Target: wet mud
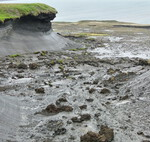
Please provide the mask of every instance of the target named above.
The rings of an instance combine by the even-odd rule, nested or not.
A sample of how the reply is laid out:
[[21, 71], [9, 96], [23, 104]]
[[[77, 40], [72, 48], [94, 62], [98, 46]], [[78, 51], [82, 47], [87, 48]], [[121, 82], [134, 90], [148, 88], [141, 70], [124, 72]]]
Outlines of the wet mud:
[[[126, 51], [131, 51], [136, 43], [140, 48], [135, 48], [140, 54], [141, 44], [148, 50], [149, 46], [147, 37], [150, 31], [143, 29], [138, 29], [123, 27], [114, 27], [114, 22], [97, 22], [66, 23], [53, 23], [54, 31], [76, 42], [80, 43], [81, 48], [70, 49], [58, 51], [43, 51], [25, 54], [21, 54], [18, 56], [7, 56], [0, 59], [0, 107], [0, 141], [28, 142], [146, 142], [150, 141], [150, 106], [149, 87], [150, 81], [149, 77], [150, 61], [143, 55], [143, 59], [137, 51], [136, 56], [116, 56], [113, 51], [120, 45], [127, 44], [122, 49]], [[85, 30], [91, 33], [102, 33], [106, 36], [77, 36], [73, 34], [77, 31], [78, 33], [85, 32]], [[104, 55], [96, 49], [109, 50], [113, 52]], [[139, 39], [134, 43], [135, 38]], [[141, 36], [136, 33], [142, 33]]]

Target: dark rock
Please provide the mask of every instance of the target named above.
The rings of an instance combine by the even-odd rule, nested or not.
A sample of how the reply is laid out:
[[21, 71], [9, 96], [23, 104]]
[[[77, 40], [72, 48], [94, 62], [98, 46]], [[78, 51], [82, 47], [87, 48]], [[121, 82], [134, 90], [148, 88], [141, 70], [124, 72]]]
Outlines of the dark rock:
[[84, 115], [80, 115], [79, 119], [78, 117], [73, 117], [71, 120], [75, 123], [80, 123], [84, 121], [87, 121], [91, 119], [91, 115], [89, 114], [82, 114]]
[[139, 61], [138, 65], [140, 65], [144, 66], [149, 65], [149, 61], [145, 59], [139, 59]]
[[55, 131], [53, 135], [62, 135], [66, 133], [68, 131], [64, 128], [60, 128], [56, 130]]
[[121, 100], [125, 100], [129, 99], [129, 96], [127, 95], [123, 96], [122, 96], [118, 99]]
[[19, 78], [24, 78], [24, 76], [20, 74], [17, 74], [16, 77]]
[[21, 63], [16, 67], [19, 69], [27, 69], [28, 67], [26, 64], [22, 63]]
[[95, 79], [93, 82], [94, 85], [95, 83], [95, 85], [99, 83], [99, 79]]
[[99, 133], [101, 136], [104, 135], [106, 139], [106, 142], [111, 142], [114, 138], [114, 134], [113, 129], [112, 129], [107, 126], [102, 125], [101, 128], [100, 132]]
[[89, 132], [86, 134], [80, 137], [80, 142], [104, 142], [100, 140], [102, 139], [101, 138], [99, 134], [98, 133], [90, 132], [92, 131]]
[[53, 104], [51, 104], [47, 106], [46, 109], [43, 110], [43, 112], [52, 113], [59, 113], [59, 109]]
[[56, 114], [62, 112], [69, 112], [73, 111], [73, 108], [70, 106], [61, 106], [57, 107], [56, 105], [52, 104], [48, 105], [45, 109], [43, 109], [41, 113], [40, 111], [40, 114], [47, 115], [52, 114]]
[[17, 68], [17, 65], [12, 63], [11, 62], [8, 66], [8, 68]]
[[66, 98], [64, 97], [60, 98], [56, 101], [57, 106], [58, 104], [59, 106], [61, 102], [62, 103], [68, 102]]
[[86, 100], [86, 101], [91, 102], [93, 102], [95, 100], [91, 98], [87, 99]]
[[78, 107], [82, 110], [85, 109], [87, 109], [87, 105], [82, 105]]
[[33, 70], [38, 68], [38, 65], [35, 63], [30, 63], [29, 66], [30, 69]]
[[45, 93], [45, 89], [41, 87], [42, 88], [36, 88], [35, 91], [37, 93]]
[[71, 106], [62, 106], [59, 108], [57, 108], [61, 110], [60, 111], [70, 112], [74, 110], [73, 109]]
[[105, 94], [110, 93], [110, 90], [106, 88], [103, 88], [100, 92], [101, 94]]
[[89, 91], [90, 94], [94, 93], [96, 90], [97, 89], [91, 88]]
[[80, 142], [111, 142], [114, 138], [114, 134], [113, 129], [111, 129], [106, 126], [101, 126], [101, 131], [99, 133], [91, 132], [91, 131], [84, 135], [80, 137]]

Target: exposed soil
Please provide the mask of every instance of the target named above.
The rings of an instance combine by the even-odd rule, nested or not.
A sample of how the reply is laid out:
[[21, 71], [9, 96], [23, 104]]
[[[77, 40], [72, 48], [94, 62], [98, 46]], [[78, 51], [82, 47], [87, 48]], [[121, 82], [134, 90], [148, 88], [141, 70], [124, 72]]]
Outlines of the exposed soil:
[[[76, 42], [80, 43], [82, 49], [66, 50], [46, 52], [38, 52], [20, 55], [15, 57], [7, 56], [0, 59], [0, 115], [0, 141], [30, 142], [115, 142], [146, 142], [150, 141], [150, 101], [149, 90], [150, 86], [149, 71], [150, 67], [149, 56], [145, 57], [143, 50], [149, 51], [149, 38], [150, 31], [147, 29], [127, 27], [115, 27], [112, 25], [125, 24], [117, 22], [95, 22], [63, 23], [53, 23], [54, 30], [60, 34]], [[117, 56], [114, 51], [117, 48], [122, 50], [118, 54], [123, 50], [133, 53], [133, 46], [137, 56]], [[82, 36], [76, 37], [75, 32], [103, 33], [108, 35], [102, 36]], [[139, 55], [139, 51], [143, 52], [143, 58]], [[98, 51], [104, 51], [105, 48], [105, 54]]]

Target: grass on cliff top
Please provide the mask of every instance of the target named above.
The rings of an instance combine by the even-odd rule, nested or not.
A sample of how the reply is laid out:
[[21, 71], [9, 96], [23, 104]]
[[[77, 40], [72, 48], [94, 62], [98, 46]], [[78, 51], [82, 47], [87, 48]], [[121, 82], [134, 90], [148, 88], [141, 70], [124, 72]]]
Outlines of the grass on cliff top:
[[36, 16], [40, 14], [41, 13], [52, 13], [56, 14], [57, 12], [54, 8], [44, 4], [38, 3], [34, 3], [30, 4], [0, 4], [0, 21], [3, 22], [7, 19], [13, 19], [20, 18], [22, 16], [31, 15]]

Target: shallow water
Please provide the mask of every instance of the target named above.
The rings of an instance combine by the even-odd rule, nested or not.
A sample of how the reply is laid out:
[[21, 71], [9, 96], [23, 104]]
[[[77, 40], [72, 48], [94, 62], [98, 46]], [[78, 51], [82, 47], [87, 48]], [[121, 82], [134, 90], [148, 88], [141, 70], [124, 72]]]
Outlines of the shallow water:
[[100, 0], [70, 0], [50, 0], [52, 1], [46, 0], [18, 0], [12, 1], [14, 0], [10, 1], [0, 1], [3, 2], [17, 2], [22, 3], [29, 2], [27, 3], [39, 2], [48, 4], [56, 8], [59, 12], [55, 21], [71, 21], [90, 20], [114, 20], [130, 22], [146, 24], [150, 24], [149, 14], [150, 12], [150, 1], [148, 0]]

